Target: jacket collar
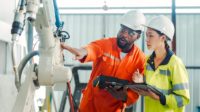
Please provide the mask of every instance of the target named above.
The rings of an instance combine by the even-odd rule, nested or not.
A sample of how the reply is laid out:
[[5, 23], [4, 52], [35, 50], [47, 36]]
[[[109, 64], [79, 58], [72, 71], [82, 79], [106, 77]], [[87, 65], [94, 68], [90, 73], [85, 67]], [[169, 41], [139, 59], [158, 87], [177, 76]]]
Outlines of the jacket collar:
[[[169, 63], [167, 62], [169, 62], [172, 55], [174, 54], [173, 51], [172, 51], [169, 49], [167, 49], [167, 53], [165, 58], [161, 63], [159, 66], [161, 65], [165, 65]], [[154, 59], [156, 55], [155, 52], [155, 50], [151, 55], [147, 61], [147, 63], [149, 63], [153, 70], [155, 70]]]

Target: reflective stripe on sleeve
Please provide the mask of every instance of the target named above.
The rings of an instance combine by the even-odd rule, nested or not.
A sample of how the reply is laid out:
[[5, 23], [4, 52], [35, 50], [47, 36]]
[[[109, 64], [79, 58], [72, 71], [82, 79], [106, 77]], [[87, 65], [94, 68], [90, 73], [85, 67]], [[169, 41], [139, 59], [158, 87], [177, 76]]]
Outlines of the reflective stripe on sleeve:
[[182, 107], [183, 105], [183, 100], [181, 96], [174, 95], [177, 102], [178, 107]]
[[189, 84], [187, 83], [179, 83], [181, 84], [177, 84], [173, 85], [173, 91], [180, 90], [189, 89]]

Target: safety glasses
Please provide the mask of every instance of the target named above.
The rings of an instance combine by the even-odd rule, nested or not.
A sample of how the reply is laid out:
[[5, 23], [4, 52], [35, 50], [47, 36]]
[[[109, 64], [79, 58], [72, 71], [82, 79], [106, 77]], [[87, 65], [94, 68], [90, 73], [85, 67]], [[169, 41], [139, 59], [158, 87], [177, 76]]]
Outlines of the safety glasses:
[[133, 36], [137, 35], [135, 34], [140, 34], [142, 32], [140, 31], [133, 30], [123, 25], [121, 25], [120, 32], [123, 33], [128, 33], [128, 35]]

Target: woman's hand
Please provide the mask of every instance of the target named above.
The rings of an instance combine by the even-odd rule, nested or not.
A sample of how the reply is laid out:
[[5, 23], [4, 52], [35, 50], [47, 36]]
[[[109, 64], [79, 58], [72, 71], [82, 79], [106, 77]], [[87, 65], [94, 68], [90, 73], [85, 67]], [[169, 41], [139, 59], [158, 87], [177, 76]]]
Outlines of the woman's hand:
[[133, 82], [138, 83], [143, 83], [144, 82], [143, 77], [143, 75], [139, 73], [139, 72], [138, 68], [137, 71], [133, 74], [132, 79]]
[[[144, 96], [148, 96], [152, 98], [152, 99], [159, 100], [160, 99], [158, 95], [157, 95], [153, 92], [150, 90], [148, 90], [136, 89], [136, 87], [134, 91], [140, 95]], [[137, 71], [133, 74], [132, 79], [133, 82], [138, 83], [144, 83], [143, 75], [139, 73], [139, 72], [138, 68]]]
[[160, 97], [150, 90], [146, 91], [146, 90], [145, 90], [138, 89], [134, 91], [140, 95], [144, 96], [148, 96], [155, 100], [160, 100]]
[[148, 90], [148, 94], [149, 92], [148, 96], [155, 100], [160, 100], [160, 97], [150, 90]]

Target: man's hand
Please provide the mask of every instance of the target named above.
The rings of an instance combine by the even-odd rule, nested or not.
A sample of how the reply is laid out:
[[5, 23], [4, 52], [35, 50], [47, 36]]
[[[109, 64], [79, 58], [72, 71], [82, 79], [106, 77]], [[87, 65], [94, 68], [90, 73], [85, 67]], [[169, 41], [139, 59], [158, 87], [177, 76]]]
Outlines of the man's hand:
[[139, 73], [139, 72], [138, 68], [137, 71], [133, 74], [132, 79], [133, 82], [138, 83], [143, 83], [144, 82], [143, 77], [143, 75]]
[[105, 88], [113, 97], [124, 102], [128, 101], [127, 100], [127, 88], [124, 87], [119, 89], [115, 88], [111, 86], [109, 86]]
[[87, 54], [87, 50], [83, 48], [79, 49], [75, 48], [73, 48], [63, 43], [61, 43], [61, 48], [62, 48], [69, 51], [70, 52], [75, 55], [75, 60], [79, 60], [84, 58]]

